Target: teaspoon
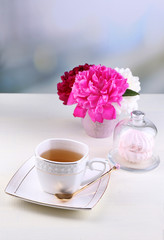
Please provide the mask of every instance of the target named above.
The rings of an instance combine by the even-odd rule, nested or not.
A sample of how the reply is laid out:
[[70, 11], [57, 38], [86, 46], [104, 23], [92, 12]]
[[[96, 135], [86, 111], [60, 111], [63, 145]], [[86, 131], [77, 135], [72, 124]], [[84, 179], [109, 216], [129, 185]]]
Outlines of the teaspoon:
[[65, 201], [63, 200], [68, 200], [72, 199], [73, 195], [74, 196], [88, 187], [92, 184], [99, 180], [110, 173], [111, 171], [116, 170], [120, 168], [120, 165], [117, 164], [115, 165], [106, 172], [101, 176], [95, 180], [86, 185], [73, 193], [56, 193], [55, 196], [59, 199]]

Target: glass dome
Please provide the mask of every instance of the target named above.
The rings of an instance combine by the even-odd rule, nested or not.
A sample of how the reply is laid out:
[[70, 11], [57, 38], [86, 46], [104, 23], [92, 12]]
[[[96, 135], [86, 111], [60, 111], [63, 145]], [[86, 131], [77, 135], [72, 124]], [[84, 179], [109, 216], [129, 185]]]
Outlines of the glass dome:
[[158, 166], [159, 162], [159, 157], [155, 153], [155, 138], [157, 134], [157, 129], [155, 125], [149, 120], [145, 118], [145, 114], [139, 110], [131, 112], [131, 119], [125, 119], [119, 122], [116, 126], [114, 131], [113, 140], [113, 148], [109, 155], [109, 159], [114, 163], [118, 163], [122, 169], [133, 171], [145, 171], [150, 170]]

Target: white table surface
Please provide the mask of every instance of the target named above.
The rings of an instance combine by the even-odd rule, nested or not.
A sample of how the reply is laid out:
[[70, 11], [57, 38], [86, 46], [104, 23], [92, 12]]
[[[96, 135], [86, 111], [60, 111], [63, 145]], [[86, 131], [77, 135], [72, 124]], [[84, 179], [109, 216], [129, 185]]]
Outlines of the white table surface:
[[158, 135], [156, 141], [157, 149], [161, 160], [160, 164], [155, 170], [145, 173], [133, 173], [120, 170], [112, 173], [109, 185], [103, 197], [100, 201], [92, 210], [86, 211], [74, 211], [58, 209], [32, 204], [8, 195], [4, 193], [4, 189], [12, 176], [17, 170], [28, 158], [32, 156], [35, 148], [38, 143], [47, 138], [56, 137], [63, 137], [76, 139], [89, 144], [91, 156], [105, 157], [112, 146], [112, 138], [101, 139], [97, 139], [87, 136], [83, 129], [79, 118], [74, 118], [72, 114], [75, 106], [64, 106], [56, 94], [1, 94], [0, 97], [0, 170], [0, 240], [25, 240], [29, 239], [40, 240], [51, 239], [74, 240], [90, 240], [95, 239], [110, 240], [164, 240], [164, 163], [163, 159], [164, 151], [164, 95], [142, 95], [139, 102], [140, 110], [143, 110], [150, 119], [154, 122], [158, 129]]

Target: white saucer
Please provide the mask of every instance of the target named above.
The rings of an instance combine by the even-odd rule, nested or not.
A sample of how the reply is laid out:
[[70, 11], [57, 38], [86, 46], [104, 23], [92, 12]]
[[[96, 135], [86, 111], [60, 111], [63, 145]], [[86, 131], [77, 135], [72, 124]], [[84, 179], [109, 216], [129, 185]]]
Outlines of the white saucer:
[[[25, 201], [31, 202], [37, 204], [52, 207], [58, 208], [75, 210], [82, 209], [92, 209], [98, 202], [101, 198], [105, 192], [109, 182], [110, 176], [109, 174], [96, 182], [81, 192], [74, 196], [70, 201], [64, 202], [56, 198], [54, 195], [46, 193], [42, 190], [39, 182], [37, 176], [36, 170], [34, 164], [34, 157], [32, 157], [22, 165], [18, 171], [17, 171], [8, 184], [5, 190], [6, 193], [19, 198]], [[108, 165], [106, 170], [110, 170]]]

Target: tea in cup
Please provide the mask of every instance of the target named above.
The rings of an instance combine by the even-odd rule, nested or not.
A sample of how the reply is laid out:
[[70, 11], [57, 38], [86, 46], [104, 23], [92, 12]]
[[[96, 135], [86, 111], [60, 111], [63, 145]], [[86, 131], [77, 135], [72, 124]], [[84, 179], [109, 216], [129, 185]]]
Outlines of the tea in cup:
[[[45, 192], [53, 194], [60, 193], [72, 193], [79, 189], [81, 185], [82, 186], [90, 182], [95, 180], [102, 175], [105, 171], [107, 163], [105, 159], [99, 159], [101, 158], [89, 160], [89, 147], [84, 143], [77, 141], [69, 139], [59, 138], [51, 138], [53, 139], [48, 139], [42, 142], [36, 147], [35, 154], [35, 165], [40, 183], [42, 187]], [[94, 168], [94, 163], [101, 163], [103, 167], [101, 171], [98, 171], [98, 173], [92, 177], [84, 180], [84, 176], [88, 167], [90, 171], [96, 170]]]

